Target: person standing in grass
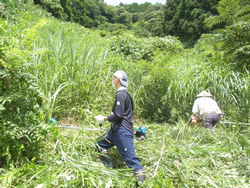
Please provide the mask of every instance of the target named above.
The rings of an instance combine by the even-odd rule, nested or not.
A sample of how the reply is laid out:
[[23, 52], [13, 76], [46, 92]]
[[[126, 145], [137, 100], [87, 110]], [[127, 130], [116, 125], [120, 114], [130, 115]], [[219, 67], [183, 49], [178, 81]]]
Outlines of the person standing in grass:
[[201, 119], [203, 123], [204, 127], [210, 129], [212, 134], [214, 133], [213, 128], [218, 121], [220, 120], [222, 112], [215, 100], [214, 101], [211, 97], [213, 96], [211, 94], [205, 91], [202, 91], [201, 93], [196, 96], [198, 97], [195, 101], [192, 110], [193, 114], [198, 114], [197, 117], [198, 115]]
[[111, 157], [110, 159], [108, 148], [116, 146], [123, 159], [130, 168], [134, 169], [133, 174], [136, 178], [136, 183], [137, 187], [141, 183], [146, 179], [145, 173], [141, 164], [140, 163], [139, 159], [135, 154], [133, 139], [134, 134], [133, 127], [133, 102], [131, 97], [127, 90], [128, 83], [127, 80], [127, 75], [124, 71], [120, 70], [114, 73], [112, 83], [113, 87], [117, 90], [113, 107], [112, 112], [114, 113], [111, 115], [106, 117], [101, 115], [95, 116], [98, 124], [102, 124], [105, 120], [111, 122], [111, 128], [107, 134], [105, 134], [97, 139], [96, 146], [101, 154], [101, 160], [106, 167], [113, 168]]

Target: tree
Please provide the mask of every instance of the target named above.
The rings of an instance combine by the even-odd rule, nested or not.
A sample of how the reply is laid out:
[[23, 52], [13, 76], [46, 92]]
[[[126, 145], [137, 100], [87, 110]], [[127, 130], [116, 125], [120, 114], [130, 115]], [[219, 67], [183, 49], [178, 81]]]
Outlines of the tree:
[[42, 6], [55, 17], [59, 19], [63, 19], [63, 21], [66, 17], [66, 13], [65, 15], [64, 10], [62, 6], [61, 7], [61, 2], [59, 1], [45, 1], [43, 0], [42, 2]]
[[[155, 36], [163, 36], [163, 31], [164, 25], [163, 27], [164, 11], [164, 5], [158, 4], [154, 4], [156, 5], [149, 5], [147, 10], [144, 12], [143, 12], [141, 17], [139, 18], [142, 19], [145, 21], [144, 25], [144, 29], [150, 32], [150, 35]], [[143, 34], [144, 36], [144, 32], [140, 31], [141, 32], [135, 32], [138, 33]], [[137, 29], [139, 29], [138, 27]]]
[[192, 46], [196, 41], [203, 33], [207, 33], [212, 32], [210, 28], [205, 27], [204, 23], [203, 23], [205, 19], [213, 15], [217, 15], [216, 5], [218, 4], [218, 0], [204, 0], [200, 1], [194, 0], [168, 0], [165, 7], [164, 18], [164, 27], [166, 35], [171, 35], [179, 37], [182, 42], [187, 43], [188, 46]]
[[145, 12], [148, 8], [148, 6], [152, 5], [152, 4], [148, 2], [144, 2], [146, 3], [140, 4], [140, 10], [141, 12]]
[[139, 14], [137, 13], [133, 13], [132, 16], [132, 22], [135, 23], [139, 21]]
[[38, 4], [41, 5], [42, 4], [41, 0], [33, 0], [34, 2], [34, 4]]
[[139, 13], [140, 11], [140, 5], [137, 3], [131, 3], [133, 4], [129, 4], [127, 10], [128, 12], [133, 13]]
[[126, 12], [122, 13], [121, 13], [118, 18], [118, 22], [121, 24], [123, 24], [129, 27], [131, 27], [132, 21], [132, 17], [130, 13]]
[[250, 3], [246, 0], [220, 0], [218, 8], [219, 15], [214, 16], [206, 19], [205, 23], [207, 27], [212, 28], [217, 25], [223, 23], [225, 24], [225, 28], [216, 30], [216, 37], [215, 46], [218, 50], [223, 52], [225, 61], [233, 69], [237, 69], [241, 71], [245, 71], [246, 69], [250, 70], [250, 21]]
[[103, 16], [106, 16], [107, 17], [109, 22], [111, 23], [115, 23], [117, 21], [118, 17], [117, 13], [114, 8], [114, 7], [109, 5], [108, 7], [107, 5], [107, 14]]
[[88, 18], [87, 15], [89, 14], [89, 10], [87, 8], [89, 7], [88, 2], [87, 0], [71, 0], [71, 3], [69, 4], [71, 8], [73, 17], [73, 21], [78, 23], [86, 27], [90, 27], [91, 25], [91, 18]]
[[36, 4], [37, 4], [41, 6], [54, 16], [56, 18], [62, 19], [65, 20], [67, 16], [64, 12], [64, 7], [66, 3], [66, 0], [33, 0], [35, 5]]
[[60, 0], [60, 5], [61, 3], [62, 8], [65, 8], [67, 4], [67, 0]]
[[97, 27], [99, 27], [97, 26], [101, 23], [99, 19], [101, 14], [101, 13], [98, 6], [98, 1], [100, 0], [92, 0], [94, 1], [90, 1], [89, 6], [88, 8], [89, 12], [88, 16], [93, 20], [92, 26]]

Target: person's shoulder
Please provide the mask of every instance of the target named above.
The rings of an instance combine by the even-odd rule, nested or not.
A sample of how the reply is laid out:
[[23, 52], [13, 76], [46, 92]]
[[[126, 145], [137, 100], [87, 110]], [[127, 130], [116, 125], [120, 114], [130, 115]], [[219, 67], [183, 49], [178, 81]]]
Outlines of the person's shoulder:
[[208, 100], [216, 102], [215, 101], [214, 99], [209, 97], [209, 99]]
[[117, 91], [117, 96], [121, 97], [125, 97], [126, 98], [128, 96], [130, 96], [129, 92], [126, 90], [119, 90], [121, 91]]
[[128, 94], [128, 91], [125, 89], [117, 91], [117, 94]]
[[195, 98], [195, 102], [201, 101], [201, 98], [197, 98], [196, 100]]
[[128, 91], [127, 93], [127, 90], [119, 90], [119, 92], [118, 90], [116, 94], [119, 95], [127, 95]]

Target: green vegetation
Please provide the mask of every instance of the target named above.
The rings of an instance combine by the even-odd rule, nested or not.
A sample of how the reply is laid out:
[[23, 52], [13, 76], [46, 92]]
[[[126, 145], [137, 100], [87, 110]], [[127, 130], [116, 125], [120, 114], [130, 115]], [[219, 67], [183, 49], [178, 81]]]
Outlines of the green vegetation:
[[[121, 69], [127, 72], [129, 79], [129, 91], [134, 99], [135, 113], [135, 127], [142, 125], [147, 128], [147, 139], [142, 142], [135, 142], [136, 151], [147, 174], [146, 187], [249, 187], [250, 170], [249, 161], [250, 150], [249, 133], [249, 126], [242, 126], [236, 122], [250, 123], [250, 108], [249, 104], [250, 94], [249, 53], [250, 32], [249, 27], [249, 2], [221, 0], [217, 9], [220, 15], [210, 17], [203, 22], [214, 32], [209, 34], [203, 34], [191, 49], [185, 49], [176, 36], [156, 37], [156, 35], [138, 38], [134, 31], [120, 29], [126, 25], [128, 29], [132, 24], [116, 24], [117, 28], [111, 31], [83, 27], [80, 23], [65, 22], [62, 20], [68, 18], [63, 11], [59, 20], [30, 0], [3, 0], [0, 4], [0, 123], [0, 187], [131, 187], [134, 183], [131, 171], [123, 161], [115, 147], [111, 151], [115, 167], [111, 170], [104, 167], [100, 161], [94, 145], [95, 138], [101, 135], [103, 131], [92, 131], [85, 128], [97, 128], [93, 117], [98, 114], [109, 114], [115, 92], [111, 84], [114, 71]], [[202, 89], [213, 93], [224, 114], [223, 121], [234, 121], [236, 125], [216, 125], [215, 135], [199, 126], [189, 126], [188, 122], [195, 97]], [[82, 129], [60, 129], [48, 122], [52, 116], [58, 120], [58, 125], [76, 126]], [[151, 8], [161, 5], [147, 5], [142, 12], [147, 12]], [[236, 7], [233, 12], [228, 12], [225, 7]], [[47, 10], [49, 6], [59, 11], [61, 8], [46, 4]], [[220, 24], [224, 25], [223, 31], [215, 28]], [[68, 4], [64, 4], [63, 8], [64, 12]], [[110, 20], [102, 24], [112, 24]], [[134, 21], [134, 25], [144, 23]], [[154, 14], [152, 18], [159, 18]], [[82, 21], [86, 18], [83, 14]], [[136, 20], [136, 14], [132, 18]], [[94, 23], [90, 19], [88, 23]]]
[[164, 5], [158, 3], [154, 5], [148, 2], [139, 5], [138, 3], [126, 4], [120, 3], [120, 6], [114, 6], [108, 5], [102, 0], [38, 0], [34, 0], [34, 3], [39, 5], [50, 13], [56, 18], [66, 21], [70, 22], [77, 23], [87, 28], [96, 28], [108, 31], [116, 35], [118, 29], [120, 33], [129, 29], [132, 31], [138, 36], [148, 37], [153, 36], [164, 36], [163, 25], [164, 9]]
[[218, 0], [208, 0], [200, 1], [194, 0], [196, 1], [190, 0], [168, 0], [165, 9], [165, 33], [169, 35], [178, 36], [182, 42], [183, 42], [188, 46], [192, 46], [202, 34], [211, 32], [210, 28], [205, 27], [204, 23], [203, 23], [205, 19], [213, 15], [217, 15], [217, 11], [216, 7], [218, 4]]
[[218, 34], [215, 39], [214, 46], [218, 51], [222, 52], [224, 61], [233, 69], [238, 69], [236, 70], [245, 72], [245, 69], [249, 70], [250, 66], [250, 61], [249, 63], [250, 56], [249, 52], [250, 48], [250, 37], [249, 33], [250, 23], [249, 21], [250, 17], [250, 11], [249, 2], [245, 0], [242, 1], [236, 0], [237, 1], [230, 0], [226, 1], [220, 1], [219, 4], [218, 10], [220, 14], [219, 16], [215, 16], [208, 18], [205, 22], [207, 26], [211, 28], [221, 23], [225, 23], [225, 29], [215, 30]]

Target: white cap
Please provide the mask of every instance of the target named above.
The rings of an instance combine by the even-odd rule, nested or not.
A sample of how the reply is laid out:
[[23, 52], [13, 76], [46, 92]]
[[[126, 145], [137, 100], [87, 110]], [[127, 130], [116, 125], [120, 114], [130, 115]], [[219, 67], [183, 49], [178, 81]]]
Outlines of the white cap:
[[115, 77], [119, 78], [120, 81], [123, 86], [127, 87], [128, 85], [127, 79], [127, 75], [124, 71], [120, 70], [119, 70], [115, 72], [114, 75]]

